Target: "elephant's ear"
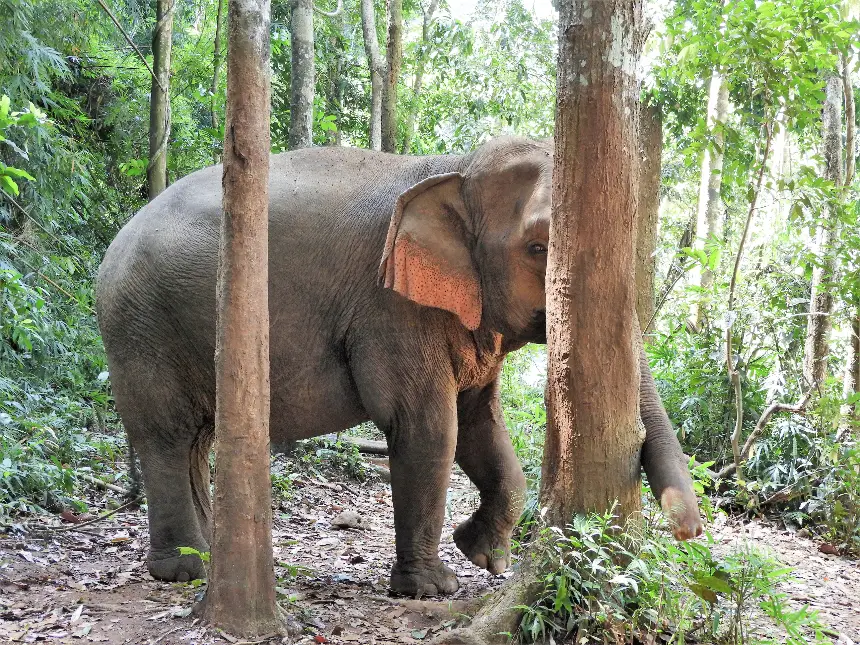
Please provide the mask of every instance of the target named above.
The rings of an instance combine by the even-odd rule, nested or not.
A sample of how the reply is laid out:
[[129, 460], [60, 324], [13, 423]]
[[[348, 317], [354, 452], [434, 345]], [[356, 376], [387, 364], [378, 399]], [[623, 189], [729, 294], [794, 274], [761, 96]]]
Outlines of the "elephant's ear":
[[465, 204], [460, 194], [463, 178], [458, 172], [429, 177], [400, 195], [394, 208], [378, 274], [380, 284], [419, 304], [446, 310], [455, 314], [466, 328], [474, 330], [480, 326], [482, 307], [481, 285], [478, 272], [470, 253]]

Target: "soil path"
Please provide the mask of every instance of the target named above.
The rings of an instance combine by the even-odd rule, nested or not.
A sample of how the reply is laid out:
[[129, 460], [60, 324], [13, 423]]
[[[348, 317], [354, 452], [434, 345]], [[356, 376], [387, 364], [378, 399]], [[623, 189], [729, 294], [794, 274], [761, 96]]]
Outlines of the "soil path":
[[[494, 577], [467, 562], [451, 541], [452, 528], [470, 514], [477, 501], [477, 494], [464, 475], [455, 473], [449, 493], [448, 510], [441, 548], [442, 558], [456, 571], [462, 586], [449, 604], [389, 598], [387, 584], [389, 568], [395, 554], [390, 486], [377, 479], [362, 484], [305, 477], [294, 481], [289, 499], [279, 499], [275, 515], [274, 539], [280, 599], [304, 631], [298, 636], [257, 641], [264, 642], [382, 645], [425, 642], [469, 611], [469, 602], [501, 585], [505, 577]], [[0, 538], [0, 643], [27, 642], [192, 645], [236, 642], [236, 638], [205, 628], [190, 613], [200, 589], [191, 585], [161, 583], [150, 578], [143, 563], [148, 541], [145, 512], [124, 512], [79, 531], [55, 532], [44, 540], [14, 529]], [[860, 567], [857, 562], [819, 552], [815, 543], [759, 521], [743, 525], [723, 520], [712, 527], [717, 550], [735, 548], [744, 538], [768, 547], [785, 563], [796, 568], [796, 580], [785, 589], [794, 602], [811, 604], [845, 645], [860, 641]], [[339, 530], [330, 521], [345, 509], [358, 512], [366, 528]], [[29, 524], [58, 525], [59, 519], [46, 517]]]

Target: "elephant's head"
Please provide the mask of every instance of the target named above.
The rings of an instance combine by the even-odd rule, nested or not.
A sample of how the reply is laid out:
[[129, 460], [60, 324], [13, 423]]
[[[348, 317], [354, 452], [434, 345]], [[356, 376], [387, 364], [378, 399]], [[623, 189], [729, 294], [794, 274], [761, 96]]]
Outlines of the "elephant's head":
[[[391, 221], [379, 271], [380, 283], [417, 303], [450, 311], [469, 329], [485, 328], [498, 333], [513, 344], [528, 342], [546, 343], [545, 289], [552, 189], [553, 144], [514, 138], [504, 138], [489, 142], [467, 157], [458, 172], [433, 176], [413, 186], [399, 197]], [[641, 459], [653, 490], [672, 524], [677, 539], [696, 537], [703, 528], [684, 455], [658, 394], [643, 351], [641, 357], [640, 413], [647, 431]]]
[[465, 158], [461, 171], [431, 176], [400, 195], [391, 222], [379, 272], [380, 283], [417, 303], [450, 311], [469, 329], [488, 328], [515, 342], [546, 342], [545, 303], [545, 276], [549, 235], [552, 163], [552, 143], [505, 137], [486, 144]]

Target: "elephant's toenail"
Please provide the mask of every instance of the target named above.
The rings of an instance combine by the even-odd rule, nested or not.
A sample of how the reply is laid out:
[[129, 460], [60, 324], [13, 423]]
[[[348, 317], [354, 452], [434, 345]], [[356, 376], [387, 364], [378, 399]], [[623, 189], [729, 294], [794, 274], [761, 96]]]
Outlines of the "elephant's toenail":
[[177, 576], [176, 580], [179, 582], [186, 582], [190, 580], [190, 576], [187, 572], [183, 571], [177, 574]]

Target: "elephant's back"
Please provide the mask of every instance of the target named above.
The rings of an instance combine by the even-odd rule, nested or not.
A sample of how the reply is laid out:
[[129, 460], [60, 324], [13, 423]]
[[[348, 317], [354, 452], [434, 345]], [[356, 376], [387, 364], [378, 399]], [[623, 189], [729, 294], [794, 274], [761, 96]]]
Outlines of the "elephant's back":
[[[329, 147], [272, 155], [270, 169], [270, 308], [273, 321], [305, 327], [329, 323], [343, 309], [375, 287], [375, 271], [378, 266], [393, 204], [400, 192], [429, 175], [446, 171], [452, 157], [408, 157], [355, 149]], [[109, 357], [118, 345], [139, 347], [145, 342], [168, 346], [177, 343], [199, 349], [188, 360], [211, 356], [214, 349], [215, 295], [222, 196], [222, 165], [199, 170], [176, 182], [134, 216], [111, 243], [98, 273], [97, 300], [99, 320]]]

